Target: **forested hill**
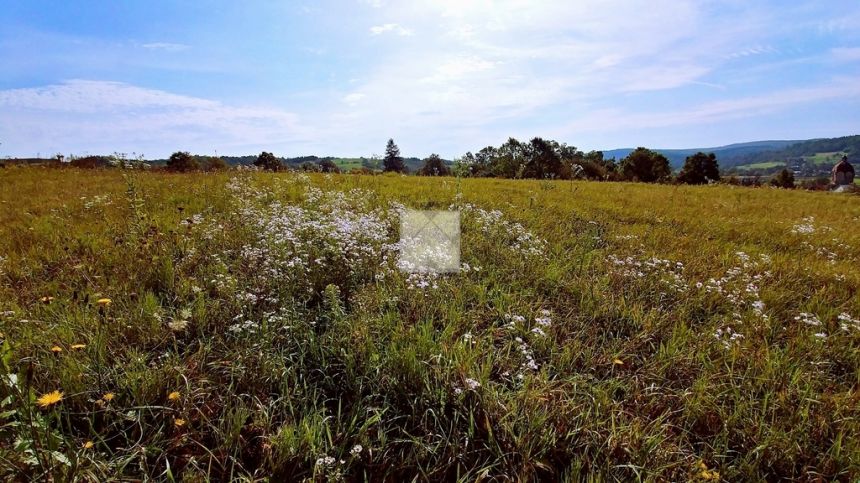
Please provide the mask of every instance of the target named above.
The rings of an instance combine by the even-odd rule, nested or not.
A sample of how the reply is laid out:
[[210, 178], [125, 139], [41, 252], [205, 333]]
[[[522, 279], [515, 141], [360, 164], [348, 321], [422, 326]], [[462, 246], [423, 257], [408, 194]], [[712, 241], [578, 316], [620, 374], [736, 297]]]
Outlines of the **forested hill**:
[[776, 161], [777, 162], [786, 162], [823, 153], [844, 153], [852, 158], [860, 155], [860, 135], [810, 140], [792, 144], [781, 149], [763, 151], [749, 154], [733, 159], [721, 160], [721, 165], [727, 167]]
[[[775, 151], [800, 142], [796, 140], [768, 140], [733, 144], [724, 146], [707, 148], [669, 149], [654, 149], [667, 157], [674, 168], [679, 168], [683, 165], [686, 158], [698, 152], [713, 153], [718, 157], [721, 166], [725, 166], [745, 163], [745, 157], [768, 151]], [[605, 158], [614, 158], [619, 160], [632, 152], [632, 148], [603, 151]]]
[[[776, 161], [783, 162], [796, 158], [823, 153], [845, 152], [850, 156], [860, 155], [860, 135], [842, 137], [806, 140], [782, 140], [749, 142], [711, 148], [669, 149], [655, 149], [668, 158], [673, 167], [678, 167], [682, 166], [686, 157], [700, 151], [708, 153], [713, 152], [717, 157], [722, 168], [729, 168], [734, 166]], [[633, 150], [628, 148], [603, 151], [605, 157], [620, 159], [628, 155]]]

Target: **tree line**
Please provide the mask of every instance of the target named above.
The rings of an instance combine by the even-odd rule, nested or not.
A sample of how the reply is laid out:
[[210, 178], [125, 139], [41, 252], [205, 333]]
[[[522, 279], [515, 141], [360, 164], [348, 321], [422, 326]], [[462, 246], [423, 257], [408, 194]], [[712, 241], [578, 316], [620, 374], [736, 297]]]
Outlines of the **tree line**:
[[[669, 159], [659, 152], [643, 147], [638, 147], [620, 160], [605, 158], [602, 151], [584, 152], [571, 145], [537, 137], [525, 143], [512, 137], [498, 147], [488, 146], [474, 153], [469, 152], [452, 162], [444, 160], [435, 153], [422, 160], [414, 175], [426, 176], [490, 177], [516, 179], [544, 179], [553, 180], [582, 179], [602, 181], [626, 181], [652, 183], [708, 184], [721, 181], [719, 162], [714, 153], [699, 152], [686, 157], [684, 165], [677, 174], [673, 173]], [[313, 156], [288, 159], [302, 163], [289, 162], [265, 151], [256, 156], [242, 156], [259, 169], [273, 172], [295, 170], [331, 173], [338, 173], [342, 170], [332, 159]], [[230, 165], [222, 158], [215, 156], [193, 155], [186, 151], [176, 151], [166, 160], [163, 169], [176, 172], [217, 171], [230, 169]], [[105, 166], [152, 167], [141, 158], [129, 160], [120, 155], [107, 156], [90, 156], [72, 159], [67, 165], [80, 168], [92, 168]], [[408, 174], [409, 170], [394, 139], [389, 139], [385, 148], [385, 154], [380, 163], [383, 172]], [[795, 183], [792, 171], [784, 170], [769, 180], [771, 185], [783, 188], [795, 188]], [[760, 186], [762, 180], [731, 177], [721, 180], [727, 183]], [[363, 164], [358, 168], [353, 168], [350, 173], [373, 174], [375, 170]], [[413, 165], [417, 158], [409, 158]]]
[[[525, 143], [511, 137], [499, 147], [488, 146], [475, 153], [469, 152], [456, 160], [450, 168], [435, 153], [425, 159], [424, 164], [417, 174], [443, 176], [452, 174], [463, 177], [487, 177], [521, 179], [584, 179], [605, 181], [674, 182], [689, 184], [703, 184], [720, 181], [719, 164], [714, 154], [697, 153], [687, 157], [683, 167], [677, 176], [673, 176], [669, 160], [662, 154], [641, 146], [620, 160], [606, 159], [601, 151], [584, 152], [567, 144], [536, 137]], [[383, 164], [385, 171], [405, 172], [396, 144], [389, 139]]]

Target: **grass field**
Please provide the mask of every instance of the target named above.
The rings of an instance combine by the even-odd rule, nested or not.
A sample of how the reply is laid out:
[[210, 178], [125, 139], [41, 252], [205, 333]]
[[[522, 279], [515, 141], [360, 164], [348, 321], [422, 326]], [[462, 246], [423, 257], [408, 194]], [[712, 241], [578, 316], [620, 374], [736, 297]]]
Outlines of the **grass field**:
[[829, 152], [827, 153], [817, 153], [814, 155], [805, 157], [806, 160], [818, 165], [823, 165], [832, 166], [840, 162], [842, 156], [846, 154], [842, 152]]
[[[682, 187], [638, 184], [376, 176], [237, 173], [186, 175], [34, 168], [0, 169], [0, 373], [0, 476], [5, 479], [253, 479], [271, 475], [274, 481], [317, 480], [654, 480], [658, 481], [855, 480], [860, 476], [860, 270], [860, 202], [849, 195], [722, 186]], [[463, 267], [460, 273], [436, 276], [403, 274], [396, 268], [398, 215], [403, 208], [461, 210]]]
[[784, 166], [786, 164], [783, 162], [778, 162], [774, 161], [772, 162], [766, 162], [756, 163], [745, 165], [740, 165], [736, 167], [739, 170], [747, 170], [764, 169], [768, 169], [780, 166]]

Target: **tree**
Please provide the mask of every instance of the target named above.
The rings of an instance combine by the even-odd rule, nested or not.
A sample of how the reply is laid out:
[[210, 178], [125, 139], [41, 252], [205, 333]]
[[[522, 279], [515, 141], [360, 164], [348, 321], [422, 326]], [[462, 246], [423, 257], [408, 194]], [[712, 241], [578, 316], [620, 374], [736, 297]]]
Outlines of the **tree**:
[[795, 181], [793, 172], [792, 172], [787, 169], [783, 169], [776, 177], [772, 178], [770, 184], [776, 187], [788, 189], [795, 189]]
[[643, 147], [638, 147], [626, 157], [621, 160], [621, 170], [626, 180], [645, 182], [653, 182], [665, 180], [670, 177], [671, 171], [669, 160], [661, 154]]
[[336, 163], [330, 159], [326, 158], [319, 162], [319, 166], [321, 171], [325, 173], [340, 173], [340, 170]]
[[399, 147], [394, 143], [393, 139], [389, 139], [387, 143], [383, 160], [383, 171], [387, 172], [392, 171], [392, 172], [405, 173], [407, 170], [402, 157], [400, 155]]
[[229, 166], [221, 157], [215, 156], [203, 156], [201, 162], [202, 167], [206, 171], [221, 171], [228, 170]]
[[269, 171], [280, 171], [283, 167], [280, 159], [276, 157], [271, 153], [267, 152], [262, 152], [257, 158], [253, 165]]
[[549, 141], [536, 137], [531, 140], [527, 146], [525, 156], [526, 160], [522, 173], [522, 177], [526, 178], [549, 179], [563, 177], [564, 165], [560, 151], [560, 145], [554, 141]]
[[186, 172], [198, 170], [200, 167], [198, 163], [189, 152], [176, 152], [171, 155], [166, 164], [167, 168], [172, 171], [182, 172]]
[[701, 152], [695, 154], [686, 158], [685, 163], [677, 178], [679, 182], [687, 184], [705, 184], [711, 181], [719, 181], [720, 178], [718, 162], [714, 153], [705, 154]]
[[418, 175], [429, 176], [448, 176], [451, 174], [450, 170], [438, 154], [432, 154], [424, 160], [424, 164], [418, 171]]

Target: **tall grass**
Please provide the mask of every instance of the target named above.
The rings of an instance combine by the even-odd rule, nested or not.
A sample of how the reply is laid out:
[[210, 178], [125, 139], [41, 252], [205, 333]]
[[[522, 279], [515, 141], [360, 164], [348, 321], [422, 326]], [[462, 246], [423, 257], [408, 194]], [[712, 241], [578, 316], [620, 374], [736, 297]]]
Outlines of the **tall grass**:
[[[410, 480], [543, 479], [692, 480], [855, 479], [860, 475], [860, 439], [858, 393], [860, 348], [860, 206], [857, 197], [767, 189], [382, 176], [265, 174], [167, 174], [13, 168], [0, 171], [0, 328], [3, 343], [0, 391], [0, 475], [8, 479], [285, 479]], [[420, 279], [396, 270], [398, 212], [403, 208], [461, 210], [463, 269], [461, 273]], [[63, 400], [48, 405], [40, 396], [61, 390]]]

